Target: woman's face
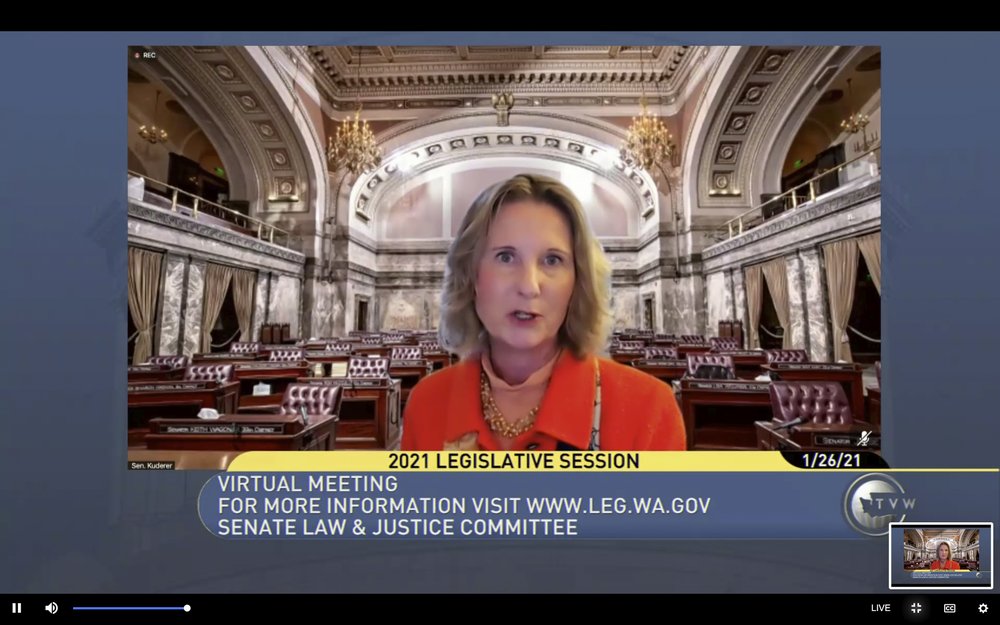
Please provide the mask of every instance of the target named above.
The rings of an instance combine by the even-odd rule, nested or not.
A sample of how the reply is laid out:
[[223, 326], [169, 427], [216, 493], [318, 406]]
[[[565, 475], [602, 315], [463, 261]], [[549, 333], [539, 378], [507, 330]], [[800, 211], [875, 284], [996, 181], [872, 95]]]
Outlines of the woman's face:
[[950, 558], [950, 546], [946, 543], [940, 543], [937, 549], [938, 560], [946, 560]]
[[554, 343], [565, 318], [575, 283], [575, 271], [572, 236], [568, 221], [560, 211], [551, 205], [531, 200], [525, 200], [502, 205], [490, 227], [483, 254], [478, 263], [476, 282], [476, 310], [494, 346], [525, 350], [540, 348]]

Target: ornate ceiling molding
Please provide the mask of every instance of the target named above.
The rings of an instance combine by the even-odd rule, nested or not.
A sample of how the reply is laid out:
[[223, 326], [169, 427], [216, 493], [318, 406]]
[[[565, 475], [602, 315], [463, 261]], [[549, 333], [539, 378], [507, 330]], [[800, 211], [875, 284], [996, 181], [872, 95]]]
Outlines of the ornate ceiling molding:
[[590, 107], [636, 106], [641, 93], [645, 91], [651, 104], [665, 106], [674, 104], [700, 59], [699, 46], [669, 46], [643, 47], [645, 57], [641, 65], [638, 49], [618, 46], [544, 46], [541, 53], [529, 47], [506, 47], [476, 46], [464, 47], [430, 46], [390, 47], [389, 57], [366, 47], [359, 71], [356, 57], [350, 58], [354, 47], [308, 46], [308, 53], [315, 69], [316, 81], [335, 110], [351, 110], [360, 95], [366, 110], [490, 107], [489, 95], [499, 91], [513, 91], [518, 98], [515, 107]]
[[638, 208], [637, 229], [654, 217], [659, 206], [658, 190], [648, 175], [625, 166], [617, 157], [617, 152], [593, 140], [571, 133], [563, 133], [526, 127], [465, 129], [437, 135], [432, 138], [410, 144], [376, 171], [360, 178], [350, 193], [351, 220], [359, 219], [366, 225], [375, 222], [377, 210], [386, 194], [415, 177], [438, 168], [457, 163], [467, 163], [473, 160], [512, 157], [524, 159], [534, 158], [577, 166], [607, 180], [626, 192], [634, 206]]
[[[214, 118], [208, 121], [192, 110], [192, 116], [209, 135], [209, 127], [218, 126], [245, 170], [253, 171], [256, 178], [256, 197], [249, 198], [258, 212], [268, 212], [268, 198], [298, 196], [299, 201], [282, 204], [290, 212], [307, 212], [311, 209], [303, 198], [310, 198], [310, 181], [301, 148], [295, 143], [295, 133], [287, 119], [288, 108], [273, 97], [259, 74], [259, 69], [245, 56], [242, 47], [191, 46], [157, 48], [158, 55], [194, 97], [204, 102]], [[215, 135], [211, 140], [221, 152]], [[181, 102], [185, 101], [181, 94], [174, 94]]]
[[810, 86], [811, 78], [835, 49], [831, 47], [753, 47], [744, 55], [734, 79], [730, 81], [715, 110], [697, 161], [697, 205], [701, 208], [732, 208], [749, 207], [758, 193], [752, 173], [758, 159], [766, 158], [787, 112]]

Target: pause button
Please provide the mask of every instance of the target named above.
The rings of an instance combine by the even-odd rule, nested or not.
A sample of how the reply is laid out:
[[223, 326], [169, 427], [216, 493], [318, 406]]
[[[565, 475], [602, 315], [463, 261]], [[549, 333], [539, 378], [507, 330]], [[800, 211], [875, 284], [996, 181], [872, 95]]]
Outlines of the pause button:
[[20, 603], [12, 603], [12, 613], [15, 614], [20, 614], [22, 611], [22, 604]]

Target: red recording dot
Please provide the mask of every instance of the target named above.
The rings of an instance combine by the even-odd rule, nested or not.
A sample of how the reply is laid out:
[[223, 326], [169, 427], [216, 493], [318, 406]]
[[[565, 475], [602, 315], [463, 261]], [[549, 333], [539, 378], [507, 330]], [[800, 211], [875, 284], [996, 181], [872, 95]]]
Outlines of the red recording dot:
[[135, 54], [134, 52], [134, 58], [138, 59], [139, 57], [140, 59], [140, 55], [137, 51]]

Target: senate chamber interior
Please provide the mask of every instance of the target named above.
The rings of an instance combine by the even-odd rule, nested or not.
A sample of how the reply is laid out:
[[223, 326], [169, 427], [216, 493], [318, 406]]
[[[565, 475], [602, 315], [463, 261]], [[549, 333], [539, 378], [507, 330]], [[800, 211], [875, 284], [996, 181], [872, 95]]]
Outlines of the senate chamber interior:
[[878, 46], [368, 46], [130, 47], [127, 75], [128, 121], [128, 384], [129, 460], [171, 460], [179, 468], [222, 468], [246, 450], [398, 449], [408, 393], [422, 378], [458, 361], [439, 341], [440, 300], [447, 250], [468, 208], [483, 188], [524, 171], [561, 180], [579, 199], [612, 267], [613, 332], [603, 354], [671, 384], [684, 418], [688, 450], [879, 449], [881, 381], [881, 78]]

